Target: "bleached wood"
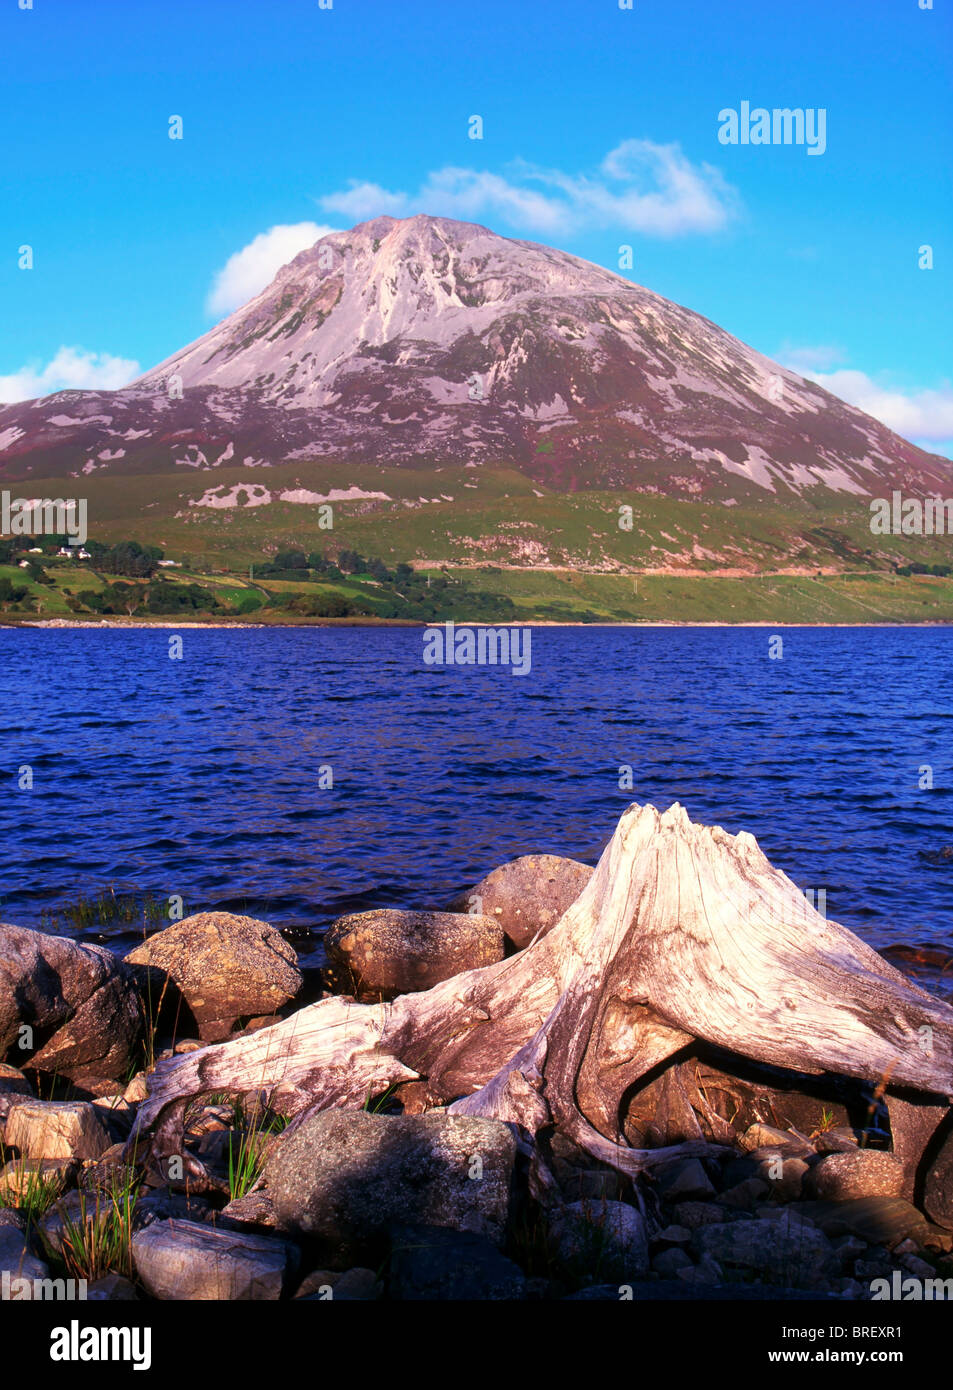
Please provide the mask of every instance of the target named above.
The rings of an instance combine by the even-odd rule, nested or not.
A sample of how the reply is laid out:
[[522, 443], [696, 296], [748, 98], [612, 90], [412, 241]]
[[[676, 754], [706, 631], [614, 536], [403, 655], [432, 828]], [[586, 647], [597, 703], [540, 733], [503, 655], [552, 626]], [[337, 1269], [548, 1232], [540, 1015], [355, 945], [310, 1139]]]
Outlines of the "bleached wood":
[[663, 813], [633, 804], [623, 815], [586, 889], [549, 934], [508, 960], [455, 977], [430, 990], [374, 1006], [333, 999], [305, 1008], [272, 1029], [180, 1057], [157, 1068], [140, 1112], [139, 1135], [153, 1126], [170, 1141], [188, 1097], [212, 1090], [270, 1090], [285, 1113], [295, 1115], [311, 1107], [358, 1106], [391, 1083], [423, 1077], [435, 1103], [450, 1103], [453, 1112], [515, 1120], [531, 1135], [551, 1122], [601, 1160], [632, 1174], [669, 1156], [669, 1150], [632, 1150], [622, 1140], [619, 1109], [624, 1092], [654, 1067], [700, 1038], [752, 1059], [805, 1072], [828, 1072], [948, 1095], [953, 1089], [953, 1010], [908, 980], [843, 926], [821, 917], [787, 877], [771, 865], [751, 835], [694, 825], [678, 804]]

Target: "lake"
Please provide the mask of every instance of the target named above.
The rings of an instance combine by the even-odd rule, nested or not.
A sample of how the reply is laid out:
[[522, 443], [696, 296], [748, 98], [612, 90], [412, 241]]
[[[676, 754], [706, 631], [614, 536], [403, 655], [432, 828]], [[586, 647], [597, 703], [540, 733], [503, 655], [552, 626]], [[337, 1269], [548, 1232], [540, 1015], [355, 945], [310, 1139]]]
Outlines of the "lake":
[[[302, 957], [317, 959], [318, 934], [337, 914], [373, 906], [436, 907], [499, 863], [526, 852], [550, 852], [595, 861], [627, 803], [680, 801], [695, 820], [753, 833], [771, 860], [803, 888], [826, 892], [827, 913], [878, 947], [901, 941], [953, 947], [953, 860], [934, 866], [918, 856], [953, 842], [953, 631], [945, 628], [782, 628], [783, 656], [770, 658], [770, 628], [534, 628], [531, 667], [516, 679], [506, 666], [427, 665], [421, 628], [181, 629], [182, 659], [171, 660], [169, 630], [0, 630], [6, 791], [0, 805], [4, 858], [1, 917], [10, 922], [76, 934], [63, 909], [104, 889], [183, 900], [185, 913], [212, 908], [246, 912], [292, 930]], [[142, 933], [129, 925], [88, 935], [122, 947]], [[631, 768], [631, 790], [618, 784], [623, 767]]]

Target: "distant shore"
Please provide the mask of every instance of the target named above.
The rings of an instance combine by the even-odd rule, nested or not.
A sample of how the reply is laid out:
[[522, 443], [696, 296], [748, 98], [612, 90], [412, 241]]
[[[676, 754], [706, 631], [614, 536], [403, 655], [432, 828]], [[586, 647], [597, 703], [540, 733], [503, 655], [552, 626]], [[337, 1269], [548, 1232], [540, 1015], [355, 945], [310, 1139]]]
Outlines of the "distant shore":
[[[22, 621], [0, 620], [0, 628], [61, 629], [224, 629], [353, 628], [416, 628], [445, 627], [445, 621], [421, 621], [413, 619], [378, 619], [366, 617], [326, 618], [301, 618], [295, 621], [268, 622], [236, 621], [170, 621], [165, 616], [152, 619], [112, 617], [108, 619], [26, 619]], [[602, 620], [585, 623], [531, 618], [505, 621], [454, 618], [453, 627], [606, 628], [845, 628], [878, 628], [891, 629], [953, 626], [952, 621], [936, 619], [919, 622], [801, 622], [761, 620], [731, 622], [679, 620]]]

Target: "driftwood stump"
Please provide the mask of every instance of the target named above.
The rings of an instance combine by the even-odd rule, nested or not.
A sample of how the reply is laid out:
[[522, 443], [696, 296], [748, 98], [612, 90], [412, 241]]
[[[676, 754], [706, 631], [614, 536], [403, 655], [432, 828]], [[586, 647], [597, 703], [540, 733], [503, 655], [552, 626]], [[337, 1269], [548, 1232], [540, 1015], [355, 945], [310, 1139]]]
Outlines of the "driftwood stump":
[[[595, 1157], [630, 1175], [672, 1156], [673, 1149], [631, 1149], [621, 1133], [621, 1098], [639, 1078], [699, 1038], [760, 1062], [804, 1072], [829, 1072], [948, 1097], [953, 1090], [953, 1009], [916, 986], [847, 929], [820, 916], [793, 883], [769, 862], [751, 835], [695, 825], [678, 804], [662, 814], [650, 805], [626, 809], [587, 887], [550, 933], [507, 960], [454, 977], [428, 990], [372, 1006], [334, 998], [304, 1008], [275, 1027], [161, 1063], [152, 1075], [132, 1143], [148, 1141], [156, 1156], [180, 1151], [184, 1108], [192, 1098], [211, 1091], [268, 1091], [275, 1109], [294, 1117], [313, 1107], [359, 1107], [393, 1083], [423, 1081], [431, 1104], [518, 1123], [527, 1139], [552, 1124]], [[548, 1185], [537, 1167], [537, 1187]]]

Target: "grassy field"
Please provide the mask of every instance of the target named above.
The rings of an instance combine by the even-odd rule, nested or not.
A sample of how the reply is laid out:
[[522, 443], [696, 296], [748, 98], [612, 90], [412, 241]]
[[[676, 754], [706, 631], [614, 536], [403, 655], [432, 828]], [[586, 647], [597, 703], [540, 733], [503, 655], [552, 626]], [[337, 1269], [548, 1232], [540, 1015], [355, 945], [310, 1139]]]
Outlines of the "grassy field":
[[[729, 507], [720, 501], [675, 499], [626, 491], [554, 493], [513, 469], [451, 467], [420, 469], [313, 463], [259, 468], [219, 468], [144, 475], [105, 474], [44, 481], [44, 495], [87, 498], [90, 535], [109, 543], [132, 537], [161, 547], [171, 559], [192, 561], [201, 569], [239, 571], [277, 550], [297, 546], [305, 550], [349, 547], [393, 563], [560, 565], [582, 570], [640, 570], [675, 566], [703, 572], [727, 567], [763, 572], [791, 566], [853, 570], [951, 558], [950, 538], [872, 536], [868, 498], [824, 493], [813, 504], [795, 496], [767, 494]], [[321, 529], [318, 505], [283, 501], [280, 496], [303, 489], [317, 496], [352, 489], [388, 496], [333, 502], [333, 530]], [[632, 530], [620, 527], [620, 507], [632, 507]], [[270, 498], [262, 505], [250, 505], [256, 489]], [[217, 499], [234, 498], [234, 506], [201, 505]]]
[[524, 618], [549, 616], [566, 620], [591, 612], [618, 621], [724, 623], [916, 623], [953, 621], [953, 580], [920, 576], [905, 578], [875, 573], [846, 574], [820, 577], [769, 575], [740, 578], [709, 576], [681, 577], [657, 575], [589, 575], [510, 571], [492, 577], [492, 582], [511, 597]]
[[[742, 499], [738, 504], [608, 492], [553, 493], [513, 469], [451, 466], [423, 469], [305, 463], [267, 468], [218, 468], [126, 476], [116, 473], [44, 481], [44, 496], [86, 496], [91, 538], [108, 545], [131, 539], [159, 548], [181, 567], [161, 572], [170, 585], [199, 585], [217, 606], [188, 617], [206, 623], [240, 617], [238, 607], [261, 603], [245, 620], [265, 623], [315, 620], [274, 607], [283, 595], [336, 596], [365, 609], [364, 618], [394, 617], [404, 599], [361, 575], [272, 579], [255, 572], [278, 551], [295, 548], [337, 557], [344, 548], [379, 557], [390, 570], [403, 561], [436, 583], [448, 579], [458, 585], [453, 600], [427, 617], [486, 620], [497, 610], [512, 620], [761, 623], [913, 623], [953, 621], [953, 582], [947, 578], [896, 575], [897, 565], [951, 563], [951, 539], [871, 535], [868, 498], [827, 494], [812, 503], [792, 495]], [[28, 589], [26, 601], [3, 607], [5, 621], [85, 617], [75, 598], [80, 589], [102, 592], [117, 578], [97, 573], [91, 563], [43, 558], [47, 582], [35, 582], [16, 566], [0, 566], [0, 576]], [[351, 490], [350, 499], [333, 501], [333, 527], [313, 497]], [[281, 499], [302, 489], [312, 495], [308, 503]], [[353, 497], [354, 489], [387, 497]]]
[[[953, 622], [953, 579], [918, 576], [904, 578], [878, 573], [832, 575], [820, 577], [773, 575], [732, 578], [714, 576], [602, 575], [540, 570], [450, 569], [426, 573], [462, 579], [473, 589], [510, 598], [514, 611], [510, 617], [482, 621], [755, 623], [776, 624], [879, 624]], [[199, 585], [215, 597], [217, 609], [170, 616], [136, 614], [136, 620], [205, 622], [244, 621], [267, 624], [337, 622], [355, 622], [358, 618], [318, 619], [264, 606], [243, 616], [236, 608], [244, 596], [257, 595], [266, 606], [277, 595], [342, 595], [367, 607], [366, 621], [387, 603], [387, 590], [365, 579], [352, 576], [339, 583], [313, 579], [248, 581], [242, 577], [187, 568], [163, 576], [174, 585]], [[62, 619], [102, 621], [100, 613], [72, 609], [68, 600], [80, 590], [103, 591], [116, 577], [98, 574], [85, 563], [47, 561], [44, 566], [49, 583], [32, 582], [15, 566], [0, 566], [0, 575], [28, 589], [27, 605], [8, 606], [3, 616], [8, 622]], [[456, 608], [432, 616], [465, 621], [479, 616]], [[147, 581], [120, 580], [144, 592]], [[123, 621], [128, 614], [114, 613], [108, 621]]]

